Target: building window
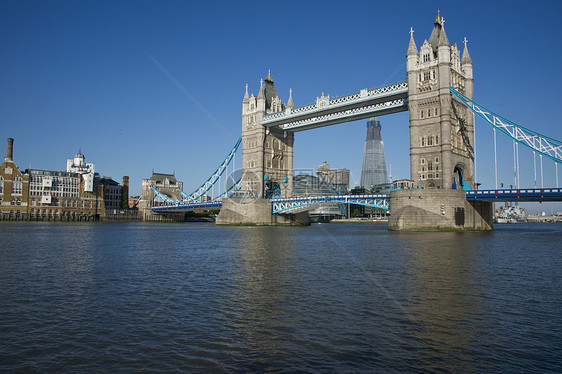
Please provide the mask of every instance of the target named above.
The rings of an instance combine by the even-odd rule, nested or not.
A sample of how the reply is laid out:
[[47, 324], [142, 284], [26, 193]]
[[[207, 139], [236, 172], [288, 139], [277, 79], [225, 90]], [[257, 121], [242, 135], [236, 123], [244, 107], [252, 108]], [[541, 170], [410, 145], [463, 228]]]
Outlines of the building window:
[[438, 145], [439, 143], [439, 135], [435, 135], [435, 145]]
[[435, 70], [433, 70], [432, 73], [433, 79], [437, 78], [436, 77]]
[[15, 176], [12, 183], [12, 194], [21, 194], [22, 192], [22, 178], [18, 176]]
[[4, 177], [0, 176], [0, 193], [3, 193], [3, 178]]
[[[420, 161], [421, 165], [425, 165], [426, 161], [425, 158], [421, 158]], [[424, 170], [424, 168], [421, 169]]]

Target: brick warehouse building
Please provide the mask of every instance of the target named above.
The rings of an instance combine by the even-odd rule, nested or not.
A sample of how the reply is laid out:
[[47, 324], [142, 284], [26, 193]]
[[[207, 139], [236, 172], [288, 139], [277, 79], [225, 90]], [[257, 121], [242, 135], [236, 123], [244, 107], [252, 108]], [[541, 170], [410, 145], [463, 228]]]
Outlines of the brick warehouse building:
[[[60, 171], [28, 169], [22, 173], [13, 160], [13, 145], [14, 141], [11, 137], [8, 141], [7, 153], [4, 161], [0, 166], [0, 220], [67, 221], [94, 221], [106, 216], [106, 206], [109, 200], [113, 201], [113, 196], [104, 196], [104, 186], [101, 182], [98, 174], [94, 172], [94, 163], [84, 163], [85, 158], [80, 152], [72, 159], [67, 160], [67, 171]], [[121, 199], [120, 193], [116, 199]]]

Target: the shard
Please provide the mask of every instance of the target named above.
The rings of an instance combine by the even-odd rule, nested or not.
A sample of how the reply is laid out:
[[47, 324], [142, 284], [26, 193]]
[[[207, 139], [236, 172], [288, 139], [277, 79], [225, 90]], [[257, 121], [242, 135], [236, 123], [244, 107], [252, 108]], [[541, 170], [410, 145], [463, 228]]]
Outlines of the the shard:
[[387, 174], [384, 150], [384, 145], [381, 136], [381, 123], [374, 117], [367, 122], [367, 131], [364, 150], [364, 154], [361, 178], [361, 186], [367, 189], [371, 189], [374, 186], [389, 183]]

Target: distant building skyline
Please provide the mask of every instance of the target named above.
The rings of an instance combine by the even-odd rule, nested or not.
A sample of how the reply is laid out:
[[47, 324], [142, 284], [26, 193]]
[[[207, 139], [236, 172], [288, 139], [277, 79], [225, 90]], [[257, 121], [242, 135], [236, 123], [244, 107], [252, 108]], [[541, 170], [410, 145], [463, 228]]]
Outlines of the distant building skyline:
[[364, 150], [363, 163], [360, 183], [362, 187], [369, 189], [377, 185], [388, 183], [388, 177], [384, 149], [384, 145], [381, 134], [381, 125], [375, 116], [367, 120], [367, 130]]

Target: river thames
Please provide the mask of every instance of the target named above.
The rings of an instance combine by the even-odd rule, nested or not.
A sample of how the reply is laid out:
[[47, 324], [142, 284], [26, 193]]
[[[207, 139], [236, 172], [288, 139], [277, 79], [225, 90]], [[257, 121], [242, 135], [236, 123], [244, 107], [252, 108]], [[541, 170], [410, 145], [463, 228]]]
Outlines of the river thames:
[[561, 372], [562, 364], [562, 224], [496, 225], [493, 232], [465, 233], [388, 233], [385, 225], [363, 224], [315, 224], [310, 227], [220, 227], [206, 223], [162, 224], [124, 223], [67, 224], [63, 223], [1, 223], [0, 228], [0, 371], [8, 372], [390, 372]]

